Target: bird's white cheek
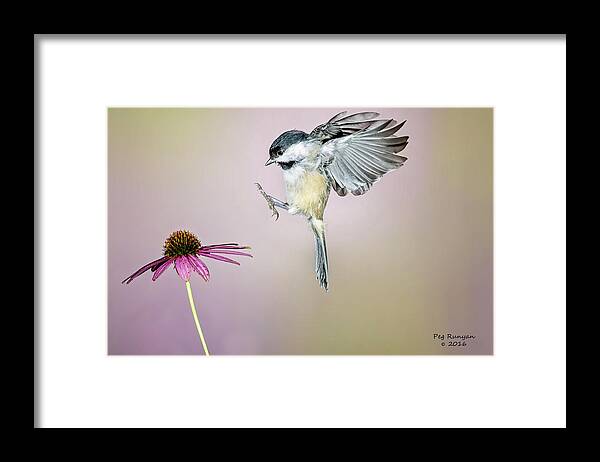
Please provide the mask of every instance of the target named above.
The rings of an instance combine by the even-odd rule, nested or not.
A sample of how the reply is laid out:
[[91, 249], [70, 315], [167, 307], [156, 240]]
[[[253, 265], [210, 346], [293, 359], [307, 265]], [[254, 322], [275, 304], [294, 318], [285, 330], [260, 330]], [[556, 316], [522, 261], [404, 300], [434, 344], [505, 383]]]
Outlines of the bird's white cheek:
[[314, 158], [318, 154], [320, 145], [318, 143], [310, 142], [302, 142], [293, 145], [286, 149], [286, 150], [278, 160], [278, 161], [283, 162], [296, 161], [296, 162]]
[[304, 169], [299, 165], [295, 165], [289, 169], [283, 171], [284, 180], [286, 184], [290, 184], [291, 185], [296, 184], [301, 177], [304, 173]]

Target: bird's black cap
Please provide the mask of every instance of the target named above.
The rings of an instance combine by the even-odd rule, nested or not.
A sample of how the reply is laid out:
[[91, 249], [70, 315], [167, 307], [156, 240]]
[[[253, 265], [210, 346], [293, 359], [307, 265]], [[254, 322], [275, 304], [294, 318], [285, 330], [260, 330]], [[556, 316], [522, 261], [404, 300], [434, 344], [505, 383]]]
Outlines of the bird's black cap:
[[283, 133], [278, 137], [275, 140], [272, 144], [269, 150], [269, 160], [266, 165], [275, 162], [278, 157], [282, 155], [285, 150], [292, 145], [307, 139], [309, 135], [303, 131], [295, 130], [291, 130]]

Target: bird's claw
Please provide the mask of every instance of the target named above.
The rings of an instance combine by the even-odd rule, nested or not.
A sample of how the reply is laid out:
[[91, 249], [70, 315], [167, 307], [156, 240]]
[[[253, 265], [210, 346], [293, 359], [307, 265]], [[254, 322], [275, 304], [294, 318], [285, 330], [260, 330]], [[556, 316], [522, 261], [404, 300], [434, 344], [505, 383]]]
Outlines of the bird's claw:
[[272, 216], [275, 216], [275, 221], [277, 221], [279, 217], [279, 213], [276, 208], [274, 203], [270, 196], [264, 191], [262, 187], [259, 183], [255, 183], [259, 192], [263, 196], [272, 212]]

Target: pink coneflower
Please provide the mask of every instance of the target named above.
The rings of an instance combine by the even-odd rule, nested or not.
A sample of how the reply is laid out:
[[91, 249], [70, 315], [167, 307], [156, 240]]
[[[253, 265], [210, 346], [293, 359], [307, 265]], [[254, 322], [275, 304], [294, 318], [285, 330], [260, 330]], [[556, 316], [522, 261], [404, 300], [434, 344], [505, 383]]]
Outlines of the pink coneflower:
[[241, 246], [236, 243], [231, 243], [203, 246], [198, 238], [189, 231], [180, 230], [172, 233], [166, 240], [163, 247], [163, 257], [149, 263], [142, 267], [121, 282], [128, 284], [136, 278], [149, 270], [153, 272], [152, 281], [156, 280], [167, 268], [173, 264], [178, 275], [185, 281], [191, 309], [205, 354], [209, 354], [196, 311], [189, 281], [191, 274], [195, 271], [207, 282], [210, 277], [209, 270], [205, 263], [199, 258], [200, 256], [238, 265], [241, 263], [222, 255], [253, 256], [248, 253], [238, 251], [251, 248], [247, 246]]

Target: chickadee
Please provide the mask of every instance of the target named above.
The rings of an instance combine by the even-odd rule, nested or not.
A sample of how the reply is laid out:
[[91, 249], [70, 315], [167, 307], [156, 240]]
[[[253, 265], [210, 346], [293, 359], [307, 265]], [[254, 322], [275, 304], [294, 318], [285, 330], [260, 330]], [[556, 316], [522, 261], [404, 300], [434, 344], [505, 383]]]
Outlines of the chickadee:
[[386, 173], [403, 165], [407, 158], [396, 154], [405, 148], [408, 142], [408, 136], [393, 136], [407, 121], [398, 124], [394, 119], [375, 119], [381, 114], [374, 112], [364, 112], [348, 115], [345, 111], [336, 115], [327, 122], [316, 127], [310, 134], [297, 130], [286, 131], [276, 138], [269, 150], [270, 157], [265, 166], [275, 163], [282, 168], [287, 198], [285, 202], [265, 193], [260, 184], [256, 184], [277, 219], [279, 214], [276, 208], [286, 210], [291, 214], [300, 214], [307, 218], [314, 234], [316, 259], [315, 270], [320, 285], [327, 291], [329, 286], [328, 277], [328, 260], [323, 218], [331, 188], [340, 196], [344, 196], [349, 192], [355, 195], [362, 195]]

